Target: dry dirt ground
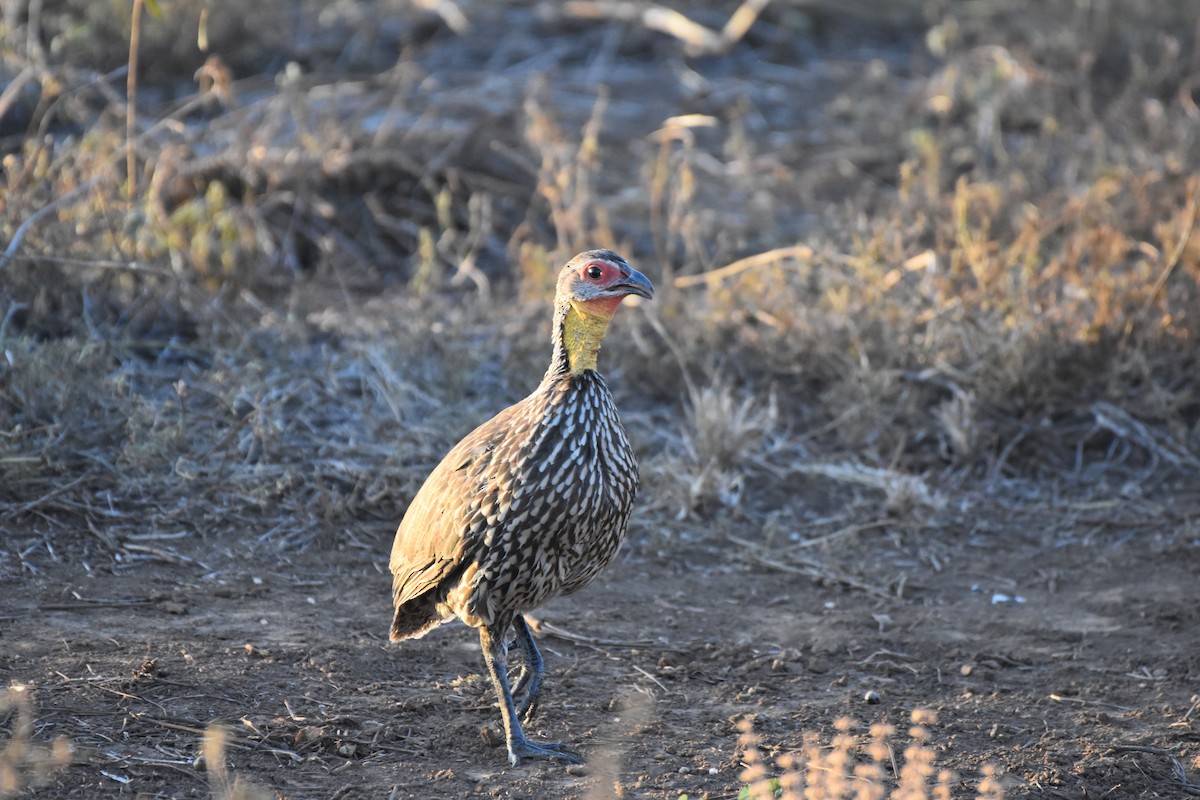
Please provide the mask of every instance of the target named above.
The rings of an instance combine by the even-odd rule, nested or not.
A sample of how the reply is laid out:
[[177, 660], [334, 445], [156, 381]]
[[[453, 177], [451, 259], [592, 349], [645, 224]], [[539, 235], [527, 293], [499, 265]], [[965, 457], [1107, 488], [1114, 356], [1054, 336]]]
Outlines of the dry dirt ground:
[[[980, 765], [989, 761], [1003, 770], [1009, 798], [1165, 798], [1197, 795], [1200, 749], [1197, 559], [1200, 546], [1199, 502], [1194, 488], [1164, 487], [1155, 496], [1033, 506], [1015, 514], [976, 496], [955, 524], [933, 531], [900, 532], [885, 525], [815, 549], [826, 570], [849, 576], [841, 584], [768, 568], [701, 547], [654, 554], [638, 544], [649, 532], [636, 529], [626, 556], [584, 593], [551, 603], [537, 616], [549, 670], [546, 698], [534, 731], [580, 748], [592, 765], [617, 757], [619, 796], [643, 798], [733, 798], [742, 786], [735, 720], [749, 714], [769, 749], [798, 747], [806, 730], [828, 739], [838, 716], [905, 725], [916, 707], [937, 711], [933, 739], [941, 763], [962, 775], [961, 796], [972, 796]], [[294, 553], [246, 540], [148, 541], [134, 559], [110, 566], [99, 538], [70, 554], [38, 548], [25, 556], [29, 571], [8, 577], [0, 607], [3, 679], [35, 687], [37, 739], [68, 736], [77, 749], [74, 762], [33, 797], [210, 797], [210, 782], [196, 761], [204, 727], [214, 719], [227, 723], [232, 772], [283, 797], [582, 797], [607, 767], [580, 769], [530, 761], [513, 770], [482, 730], [499, 720], [473, 632], [458, 624], [397, 646], [386, 642], [389, 582], [381, 568], [391, 532], [380, 527], [369, 535]]]

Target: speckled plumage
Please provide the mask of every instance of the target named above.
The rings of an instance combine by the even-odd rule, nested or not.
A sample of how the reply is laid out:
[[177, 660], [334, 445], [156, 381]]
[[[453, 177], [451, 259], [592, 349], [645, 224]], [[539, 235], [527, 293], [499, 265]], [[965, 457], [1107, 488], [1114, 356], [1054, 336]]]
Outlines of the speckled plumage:
[[[502, 702], [510, 759], [515, 765], [523, 755], [575, 759], [559, 745], [534, 744], [524, 738], [517, 717], [535, 710], [541, 677], [541, 659], [522, 615], [552, 598], [581, 589], [613, 560], [623, 540], [639, 483], [635, 458], [606, 382], [594, 369], [595, 353], [617, 303], [626, 294], [652, 295], [650, 283], [610, 250], [580, 253], [561, 271], [556, 297], [551, 364], [538, 387], [526, 398], [475, 429], [446, 455], [412, 501], [397, 532], [391, 555], [394, 609], [391, 639], [418, 637], [454, 616], [479, 629], [488, 666]], [[516, 691], [527, 690], [518, 713], [505, 674], [506, 634], [513, 629], [527, 665]], [[603, 275], [591, 280], [589, 270]]]
[[463, 439], [440, 463], [408, 509], [396, 537], [391, 562], [394, 579], [393, 639], [419, 635], [453, 615], [476, 627], [493, 625], [535, 608], [555, 596], [581, 589], [613, 559], [623, 539], [638, 484], [637, 465], [606, 383], [599, 374], [589, 371], [578, 377], [550, 374], [529, 397], [504, 411]]

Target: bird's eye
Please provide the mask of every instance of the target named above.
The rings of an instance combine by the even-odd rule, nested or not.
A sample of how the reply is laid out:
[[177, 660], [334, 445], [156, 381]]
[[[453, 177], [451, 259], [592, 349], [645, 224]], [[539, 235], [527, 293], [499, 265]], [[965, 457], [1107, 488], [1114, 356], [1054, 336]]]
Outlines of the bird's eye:
[[592, 265], [586, 271], [587, 277], [592, 280], [599, 280], [603, 275], [602, 269], [598, 266]]

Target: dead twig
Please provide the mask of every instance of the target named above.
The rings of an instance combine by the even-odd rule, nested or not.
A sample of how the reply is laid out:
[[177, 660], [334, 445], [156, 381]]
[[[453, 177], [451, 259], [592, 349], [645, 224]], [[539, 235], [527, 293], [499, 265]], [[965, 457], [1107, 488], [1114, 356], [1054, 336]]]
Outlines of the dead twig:
[[157, 605], [157, 601], [147, 599], [143, 600], [84, 600], [72, 603], [61, 603], [41, 604], [36, 607], [38, 611], [70, 611], [119, 608], [133, 608]]
[[72, 201], [93, 188], [99, 179], [93, 178], [41, 208], [29, 216], [18, 228], [8, 246], [0, 257], [0, 271], [4, 270], [17, 254], [29, 230], [39, 221], [46, 216]]
[[[226, 737], [222, 744], [228, 747], [251, 751], [256, 751], [285, 756], [294, 762], [299, 762], [304, 759], [296, 752], [268, 744], [267, 742], [243, 738], [226, 733]], [[182, 723], [146, 716], [134, 715], [138, 721], [153, 725], [164, 729], [204, 736], [212, 729], [214, 725], [202, 726], [199, 722]]]
[[467, 32], [470, 27], [470, 21], [457, 4], [449, 0], [415, 0], [417, 5], [438, 15], [455, 34], [461, 35]]
[[674, 281], [675, 288], [685, 288], [702, 284], [711, 285], [751, 269], [771, 265], [786, 259], [791, 259], [807, 261], [814, 256], [813, 248], [803, 245], [798, 245], [771, 250], [741, 259], [719, 268], [695, 275], [678, 276]]
[[15, 103], [24, 87], [37, 76], [37, 72], [32, 66], [26, 66], [0, 93], [0, 120], [2, 120]]
[[664, 694], [669, 694], [670, 690], [659, 680], [645, 669], [637, 665], [633, 665], [633, 668], [652, 682], [662, 690]]
[[812, 547], [829, 543], [834, 540], [877, 528], [884, 527], [890, 523], [888, 519], [877, 519], [857, 524], [848, 525], [830, 533], [813, 538], [805, 539], [795, 543], [794, 547], [798, 549]]
[[68, 492], [89, 478], [90, 474], [84, 474], [74, 480], [56, 487], [42, 496], [21, 505], [6, 509], [0, 513], [0, 518], [9, 519], [19, 516], [44, 505], [57, 496]]
[[891, 599], [894, 595], [886, 590], [853, 577], [824, 563], [792, 555], [785, 561], [780, 553], [772, 553], [769, 558], [760, 544], [730, 535], [729, 540], [742, 546], [744, 550], [741, 555], [747, 560], [760, 566], [776, 571], [807, 576], [816, 580], [842, 585], [862, 591], [877, 597]]
[[651, 640], [623, 640], [601, 639], [574, 633], [547, 622], [532, 618], [527, 618], [529, 625], [535, 634], [555, 637], [567, 641], [599, 647], [619, 647], [644, 648], [656, 646], [658, 644]]
[[128, 195], [131, 205], [136, 197], [137, 179], [135, 134], [136, 130], [137, 81], [141, 20], [145, 0], [134, 0], [132, 5], [128, 61], [126, 119], [126, 152], [127, 186]]
[[1049, 694], [1049, 699], [1054, 702], [1087, 706], [1101, 706], [1124, 712], [1129, 712], [1133, 710], [1132, 708], [1119, 705], [1103, 701], [1085, 699], [1081, 698], [1067, 697], [1056, 694]]
[[727, 52], [744, 37], [770, 0], [744, 0], [730, 17], [720, 31], [715, 31], [692, 20], [678, 11], [652, 3], [645, 4], [615, 0], [574, 0], [563, 5], [563, 15], [595, 20], [609, 20], [640, 23], [645, 28], [669, 35], [683, 42], [690, 55], [719, 55]]
[[1142, 753], [1159, 756], [1167, 760], [1175, 780], [1171, 785], [1190, 796], [1200, 797], [1200, 785], [1189, 780], [1185, 767], [1175, 755], [1169, 751], [1159, 747], [1145, 745], [1127, 744], [1117, 744], [1112, 747], [1110, 753], [1124, 753], [1131, 752]]
[[1125, 411], [1107, 402], [1096, 402], [1090, 408], [1097, 428], [1107, 430], [1119, 438], [1131, 441], [1147, 450], [1156, 461], [1161, 460], [1177, 467], [1185, 466], [1192, 467], [1200, 466], [1200, 461], [1183, 446], [1174, 441], [1168, 434], [1152, 430]]

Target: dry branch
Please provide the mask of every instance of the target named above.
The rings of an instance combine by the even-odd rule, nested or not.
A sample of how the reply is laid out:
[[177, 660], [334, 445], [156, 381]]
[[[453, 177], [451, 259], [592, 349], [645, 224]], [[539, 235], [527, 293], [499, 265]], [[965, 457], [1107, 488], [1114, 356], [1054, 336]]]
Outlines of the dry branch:
[[1200, 459], [1185, 447], [1172, 439], [1167, 433], [1153, 430], [1122, 409], [1106, 402], [1097, 402], [1092, 405], [1090, 410], [1098, 428], [1108, 431], [1120, 439], [1131, 441], [1149, 452], [1155, 460], [1161, 460], [1175, 467], [1195, 468], [1200, 465]]
[[591, 637], [572, 632], [555, 625], [536, 618], [529, 618], [528, 622], [533, 632], [539, 635], [553, 636], [565, 641], [597, 647], [617, 647], [640, 648], [653, 647], [662, 643], [651, 640], [614, 640]]
[[18, 228], [14, 234], [12, 239], [0, 257], [0, 271], [4, 270], [18, 253], [25, 237], [35, 224], [47, 215], [72, 202], [90, 190], [98, 183], [99, 179], [95, 178], [82, 184], [39, 209], [28, 217]]
[[773, 265], [781, 261], [789, 259], [808, 261], [813, 257], [813, 249], [804, 245], [799, 245], [776, 249], [740, 259], [722, 267], [699, 274], [676, 277], [673, 284], [677, 288], [686, 288], [703, 284], [711, 285], [751, 269]]
[[827, 563], [792, 553], [785, 554], [766, 550], [760, 543], [729, 535], [729, 540], [744, 548], [737, 554], [754, 565], [770, 570], [806, 576], [820, 582], [852, 588], [880, 598], [891, 598], [895, 595], [886, 589], [859, 579]]
[[745, 0], [734, 12], [720, 31], [715, 31], [692, 20], [678, 11], [652, 3], [627, 2], [623, 0], [572, 0], [563, 4], [562, 13], [569, 16], [595, 20], [613, 20], [627, 22], [638, 22], [648, 29], [669, 35], [683, 42], [691, 55], [719, 55], [725, 53], [744, 37], [770, 0]]

